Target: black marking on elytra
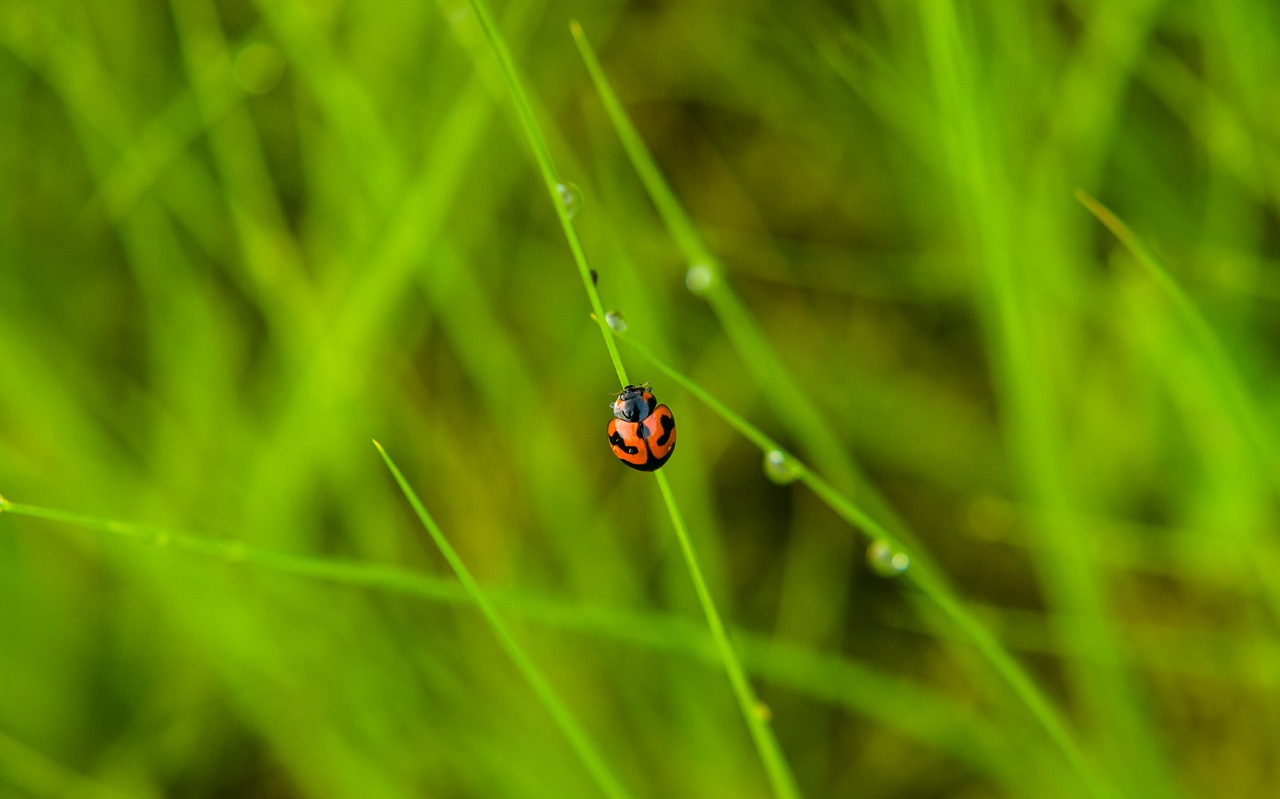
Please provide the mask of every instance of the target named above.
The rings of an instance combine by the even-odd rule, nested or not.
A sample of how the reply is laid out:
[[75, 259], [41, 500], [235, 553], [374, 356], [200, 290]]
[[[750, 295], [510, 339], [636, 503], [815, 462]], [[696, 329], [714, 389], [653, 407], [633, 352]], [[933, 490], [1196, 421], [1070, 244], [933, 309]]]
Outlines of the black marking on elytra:
[[617, 447], [629, 455], [634, 455], [639, 451], [638, 447], [632, 446], [628, 446], [621, 435], [616, 430], [610, 434], [609, 439], [610, 444]]
[[667, 443], [675, 429], [675, 424], [673, 416], [668, 412], [660, 416], [659, 420], [662, 430], [662, 434], [655, 440], [655, 444], [660, 447]]

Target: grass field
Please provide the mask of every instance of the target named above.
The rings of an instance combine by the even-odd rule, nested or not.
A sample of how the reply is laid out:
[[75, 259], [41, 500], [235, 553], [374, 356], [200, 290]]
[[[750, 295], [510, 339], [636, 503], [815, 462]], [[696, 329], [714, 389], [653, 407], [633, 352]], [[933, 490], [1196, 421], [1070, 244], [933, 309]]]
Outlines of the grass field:
[[[0, 15], [0, 798], [573, 797], [1266, 797], [1280, 795], [1280, 114], [1280, 7], [1266, 0], [798, 3], [250, 0], [4, 0]], [[647, 382], [678, 419], [679, 450], [656, 475], [627, 470], [608, 450], [611, 399], [627, 383]]]

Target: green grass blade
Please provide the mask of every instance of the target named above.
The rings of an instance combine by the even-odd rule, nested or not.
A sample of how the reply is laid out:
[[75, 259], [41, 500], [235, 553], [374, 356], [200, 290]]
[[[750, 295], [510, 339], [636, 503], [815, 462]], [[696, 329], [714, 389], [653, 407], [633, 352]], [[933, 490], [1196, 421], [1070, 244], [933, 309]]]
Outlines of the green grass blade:
[[624, 386], [630, 383], [600, 299], [581, 243], [560, 193], [561, 183], [540, 128], [509, 51], [488, 10], [487, 5], [479, 0], [470, 0], [470, 4], [499, 63], [517, 111], [520, 122], [533, 151], [534, 157], [549, 197], [556, 211], [589, 300], [595, 320], [603, 338], [620, 383]]
[[1106, 795], [1079, 743], [1060, 713], [1011, 654], [965, 605], [920, 550], [913, 548], [897, 538], [879, 521], [846, 497], [801, 461], [781, 448], [776, 442], [693, 381], [625, 333], [618, 337], [637, 350], [672, 380], [698, 398], [737, 431], [765, 452], [782, 451], [788, 465], [795, 470], [799, 480], [851, 526], [874, 538], [882, 538], [911, 558], [911, 566], [904, 574], [963, 634], [999, 675], [1039, 724], [1045, 733], [1094, 796]]
[[779, 797], [798, 797], [799, 793], [785, 758], [769, 726], [766, 709], [755, 694], [734, 649], [701, 570], [693, 544], [674, 498], [665, 472], [657, 471], [655, 476], [676, 531], [677, 538], [715, 645], [730, 681], [735, 696], [761, 758], [774, 794]]
[[708, 301], [737, 352], [760, 385], [769, 385], [768, 399], [777, 409], [780, 420], [794, 428], [797, 435], [828, 470], [841, 472], [840, 479], [865, 483], [856, 477], [847, 457], [828, 432], [829, 427], [792, 379], [746, 307], [724, 278], [724, 268], [700, 235], [640, 136], [604, 72], [577, 20], [570, 23], [570, 30], [611, 123], [635, 171], [677, 246], [702, 284], [697, 293]]
[[1280, 457], [1277, 453], [1274, 434], [1247, 388], [1227, 350], [1204, 315], [1150, 248], [1111, 210], [1082, 189], [1077, 189], [1076, 198], [1091, 214], [1109, 230], [1133, 256], [1170, 300], [1202, 351], [1221, 393], [1245, 440], [1254, 451], [1260, 466], [1268, 476], [1273, 486], [1280, 488]]
[[[1023, 206], [1027, 185], [1011, 173], [1028, 167], [1007, 157], [1008, 125], [984, 98], [988, 55], [982, 45], [987, 25], [1007, 21], [1002, 15], [986, 15], [950, 0], [939, 0], [917, 7], [917, 18], [938, 117], [936, 140], [945, 156], [941, 166], [950, 186], [952, 207], [973, 275], [971, 304], [981, 325], [992, 365], [992, 383], [1000, 405], [1002, 435], [1016, 491], [1044, 511], [1035, 518], [1034, 534], [1047, 545], [1035, 562], [1047, 599], [1061, 623], [1055, 632], [1070, 644], [1066, 650], [1099, 652], [1098, 659], [1069, 658], [1064, 661], [1072, 701], [1080, 704], [1105, 788], [1141, 796], [1178, 797], [1179, 791], [1161, 745], [1158, 725], [1149, 715], [1133, 673], [1122, 662], [1114, 596], [1108, 589], [1109, 577], [1087, 558], [1089, 530], [1079, 521], [1085, 495], [1079, 479], [1068, 467], [1074, 453], [1069, 436], [1069, 397], [1056, 389], [1055, 363], [1074, 364], [1088, 357], [1053, 321], [1059, 291], [1077, 289], [1082, 281], [1073, 266], [1045, 259], [1052, 266], [1029, 270], [1038, 243], [1029, 232], [1037, 226], [1039, 206]], [[1060, 276], [1062, 283], [1054, 284], [1048, 274]]]
[[738, 356], [742, 359], [779, 418], [827, 476], [843, 488], [854, 488], [899, 539], [911, 534], [852, 459], [830, 434], [831, 426], [797, 384], [741, 298], [734, 292], [717, 257], [712, 253], [659, 168], [619, 100], [581, 26], [575, 20], [569, 25], [582, 59], [612, 125], [648, 195], [690, 267], [688, 280], [701, 284], [693, 291], [708, 302]]
[[421, 502], [385, 449], [375, 440], [375, 445], [398, 485], [426, 530], [458, 578], [464, 589], [492, 627], [501, 644], [535, 693], [547, 709], [586, 768], [606, 795], [620, 799], [629, 796], [551, 685], [511, 633], [488, 598]]
[[[594, 311], [594, 315], [621, 383], [630, 384], [628, 378], [588, 267], [583, 249], [559, 192], [560, 183], [540, 128], [507, 47], [485, 4], [479, 0], [471, 0], [471, 5], [500, 64], [549, 196], [556, 210]], [[735, 655], [725, 635], [718, 612], [707, 588], [665, 474], [658, 473], [657, 478], [673, 524], [681, 541], [682, 551], [701, 604], [711, 626], [724, 666], [740, 708], [775, 794], [783, 799], [789, 799], [799, 795], [771, 728], [765, 724]]]
[[691, 265], [700, 263], [714, 271], [717, 261], [702, 239], [647, 150], [640, 136], [604, 75], [603, 70], [579, 23], [574, 19], [570, 24], [570, 29], [585, 65], [611, 121], [631, 160], [634, 168], [673, 238]]
[[[1075, 194], [1078, 201], [1121, 242], [1168, 298], [1201, 352], [1223, 405], [1239, 430], [1240, 437], [1254, 456], [1259, 470], [1271, 486], [1280, 488], [1280, 462], [1273, 433], [1223, 343], [1201, 311], [1173, 277], [1159, 258], [1132, 229], [1107, 207], [1082, 189], [1077, 189]], [[1256, 536], [1248, 530], [1231, 527], [1238, 530], [1234, 535], [1236, 554], [1270, 606], [1273, 619], [1280, 619], [1280, 587], [1272, 577], [1278, 564], [1268, 547], [1258, 545]]]
[[428, 599], [459, 601], [458, 590], [442, 582], [399, 568], [287, 553], [249, 546], [235, 538], [209, 538], [155, 526], [100, 518], [88, 515], [10, 501], [0, 498], [0, 511], [92, 529], [137, 542], [232, 562], [247, 564], [291, 575], [331, 581], [352, 586], [367, 587], [420, 596]]
[[[875, 719], [880, 723], [940, 749], [1013, 786], [1022, 784], [1020, 775], [1007, 768], [998, 730], [941, 696], [854, 662], [792, 645], [743, 630], [726, 631], [740, 646], [743, 669], [800, 693]], [[474, 597], [456, 582], [391, 566], [269, 551], [233, 539], [203, 537], [180, 531], [0, 500], [0, 511], [106, 533], [120, 539], [276, 573], [396, 594], [446, 605], [473, 604]], [[505, 611], [550, 628], [697, 659], [713, 665], [722, 663], [721, 643], [708, 639], [706, 628], [679, 617], [599, 607], [586, 607], [540, 596], [487, 593], [491, 602]]]

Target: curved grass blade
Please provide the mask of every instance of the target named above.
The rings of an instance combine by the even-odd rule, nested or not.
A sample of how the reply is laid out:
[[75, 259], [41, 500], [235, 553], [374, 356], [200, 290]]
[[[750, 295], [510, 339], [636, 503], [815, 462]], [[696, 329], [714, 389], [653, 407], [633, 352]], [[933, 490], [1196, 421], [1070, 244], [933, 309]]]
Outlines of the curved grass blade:
[[1273, 430], [1268, 425], [1241, 377], [1226, 348], [1203, 314], [1154, 253], [1125, 223], [1108, 208], [1081, 188], [1075, 191], [1076, 199], [1122, 243], [1171, 301], [1204, 354], [1210, 369], [1218, 384], [1219, 391], [1246, 440], [1274, 486], [1280, 489], [1280, 456], [1277, 452]]
[[484, 616], [498, 637], [501, 644], [535, 693], [545, 706], [580, 759], [605, 794], [616, 799], [624, 799], [630, 795], [622, 786], [550, 684], [509, 630], [466, 566], [447, 540], [389, 455], [376, 440], [375, 445], [398, 485], [426, 530], [456, 575], [463, 588]]
[[[868, 717], [969, 764], [1012, 788], [1026, 786], [1025, 773], [1009, 765], [1006, 745], [999, 730], [943, 696], [855, 662], [795, 646], [743, 630], [729, 631], [739, 645], [746, 670], [794, 691]], [[186, 532], [11, 502], [0, 497], [0, 511], [105, 533], [129, 541], [151, 545], [282, 574], [413, 597], [441, 604], [470, 605], [474, 598], [456, 582], [391, 566], [264, 550], [233, 539], [203, 537]], [[571, 605], [557, 599], [490, 591], [489, 600], [507, 612], [550, 628], [696, 659], [712, 664], [720, 664], [721, 656], [704, 627], [684, 618], [608, 608]]]

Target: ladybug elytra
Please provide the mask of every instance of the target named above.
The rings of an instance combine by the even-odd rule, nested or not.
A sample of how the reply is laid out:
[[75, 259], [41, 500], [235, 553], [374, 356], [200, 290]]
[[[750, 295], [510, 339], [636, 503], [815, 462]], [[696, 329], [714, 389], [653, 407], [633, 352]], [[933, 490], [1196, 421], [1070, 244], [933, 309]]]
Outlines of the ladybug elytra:
[[608, 425], [608, 438], [613, 452], [617, 458], [630, 467], [642, 471], [655, 471], [664, 465], [673, 453], [676, 441], [676, 428], [673, 414], [667, 406], [659, 405], [647, 386], [628, 385], [610, 405], [615, 417]]

